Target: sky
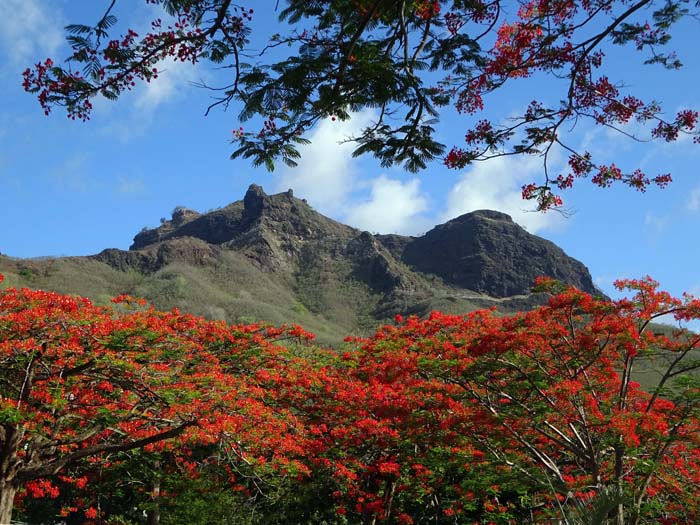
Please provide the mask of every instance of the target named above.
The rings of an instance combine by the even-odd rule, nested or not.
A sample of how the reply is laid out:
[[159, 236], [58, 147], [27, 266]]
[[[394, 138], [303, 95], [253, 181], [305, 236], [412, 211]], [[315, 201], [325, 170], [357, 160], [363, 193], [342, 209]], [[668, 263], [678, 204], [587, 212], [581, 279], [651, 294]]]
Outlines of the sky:
[[[204, 114], [210, 95], [191, 83], [217, 80], [221, 73], [206, 63], [195, 68], [179, 63], [166, 64], [157, 82], [137, 88], [116, 103], [98, 100], [90, 122], [72, 122], [58, 109], [46, 118], [34, 97], [22, 92], [21, 71], [39, 60], [68, 56], [63, 27], [70, 23], [94, 23], [108, 4], [108, 0], [0, 0], [0, 177], [0, 253], [18, 258], [95, 254], [106, 248], [128, 249], [135, 234], [144, 227], [154, 227], [178, 205], [204, 212], [241, 199], [250, 183], [260, 184], [269, 194], [293, 188], [296, 197], [305, 198], [321, 213], [369, 232], [420, 235], [440, 223], [476, 209], [496, 209], [509, 214], [527, 230], [552, 241], [588, 266], [597, 285], [610, 295], [614, 279], [651, 276], [672, 293], [700, 293], [700, 247], [696, 236], [700, 228], [700, 181], [697, 177], [700, 147], [690, 142], [636, 144], [622, 135], [581, 123], [567, 137], [572, 146], [590, 150], [598, 160], [631, 169], [640, 167], [652, 174], [671, 172], [675, 181], [666, 189], [638, 193], [627, 188], [600, 189], [583, 180], [563, 195], [569, 214], [539, 213], [519, 197], [522, 184], [542, 180], [541, 158], [499, 158], [454, 172], [437, 161], [420, 174], [409, 174], [398, 168], [384, 169], [373, 158], [352, 158], [352, 145], [342, 142], [373, 119], [372, 111], [357, 113], [349, 122], [323, 121], [309, 135], [312, 144], [304, 148], [298, 168], [280, 167], [271, 174], [242, 160], [230, 161], [232, 130], [239, 127], [235, 109]], [[673, 72], [641, 65], [641, 57], [631, 48], [614, 50], [609, 57], [614, 80], [622, 80], [637, 97], [662, 101], [669, 116], [681, 108], [700, 108], [700, 54], [694, 53], [699, 22], [687, 19], [675, 32], [671, 45], [686, 66]], [[513, 115], [535, 97], [557, 101], [562, 95], [553, 79], [541, 79], [503, 90], [486, 101], [492, 117]], [[155, 12], [141, 0], [118, 1], [116, 13], [125, 27], [144, 28]], [[474, 124], [474, 117], [445, 113], [438, 128], [439, 139], [450, 146], [462, 143], [465, 130]], [[274, 12], [256, 5], [254, 28], [259, 38], [277, 31]], [[554, 161], [554, 168], [564, 162], [563, 155]]]

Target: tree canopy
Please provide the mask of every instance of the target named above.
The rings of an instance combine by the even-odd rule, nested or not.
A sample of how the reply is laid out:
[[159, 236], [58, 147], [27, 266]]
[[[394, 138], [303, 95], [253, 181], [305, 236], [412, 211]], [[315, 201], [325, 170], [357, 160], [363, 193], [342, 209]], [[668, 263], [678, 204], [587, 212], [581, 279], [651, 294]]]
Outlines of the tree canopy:
[[[159, 451], [177, 450], [185, 443], [201, 445], [215, 443], [234, 432], [239, 455], [257, 450], [271, 451], [270, 461], [297, 444], [286, 440], [294, 421], [282, 416], [284, 410], [265, 409], [263, 395], [252, 371], [263, 371], [281, 349], [271, 342], [276, 339], [304, 334], [301, 330], [269, 329], [254, 324], [239, 328], [175, 312], [159, 312], [127, 296], [116, 298], [117, 308], [95, 306], [88, 299], [49, 292], [11, 289], [0, 290], [0, 523], [10, 523], [14, 498], [58, 497], [57, 479], [86, 487], [86, 472], [115, 463], [115, 454], [134, 450]], [[242, 438], [247, 431], [254, 432], [249, 442]], [[74, 476], [64, 475], [72, 470], [81, 474]], [[94, 508], [85, 516], [96, 517]]]
[[[230, 518], [232, 523], [492, 524], [537, 523], [598, 515], [598, 524], [691, 524], [700, 520], [697, 491], [700, 480], [700, 380], [699, 337], [684, 326], [700, 318], [700, 301], [689, 296], [679, 299], [659, 290], [649, 278], [618, 283], [634, 295], [612, 302], [543, 279], [538, 290], [551, 294], [547, 304], [530, 312], [501, 317], [488, 310], [457, 316], [435, 312], [425, 319], [400, 317], [368, 338], [348, 337], [344, 349], [321, 349], [298, 327], [277, 329], [255, 325], [232, 325], [143, 306], [129, 298], [118, 298], [119, 307], [100, 307], [83, 298], [8, 288], [0, 292], [0, 520], [9, 523], [15, 501], [26, 516], [65, 517], [71, 522], [134, 523], [123, 516], [132, 503], [161, 506], [175, 515], [164, 523], [203, 523]], [[671, 315], [681, 327], [661, 329], [654, 321]], [[302, 344], [276, 344], [285, 337]]]
[[[224, 0], [146, 0], [164, 10], [164, 17], [153, 20], [146, 35], [132, 29], [113, 35], [120, 2], [111, 0], [98, 21], [66, 26], [71, 53], [64, 66], [49, 58], [24, 71], [24, 88], [35, 94], [47, 115], [54, 106], [64, 106], [72, 119], [88, 119], [95, 96], [113, 100], [142, 82], [157, 82], [160, 63], [170, 60], [194, 63], [208, 61], [225, 69], [228, 81], [222, 86], [208, 86], [219, 98], [209, 107], [234, 105], [242, 122], [251, 122], [234, 130], [234, 157], [242, 157], [273, 170], [276, 159], [294, 166], [310, 129], [323, 118], [348, 119], [354, 112], [373, 107], [378, 117], [354, 138], [356, 155], [371, 154], [385, 166], [399, 164], [414, 172], [439, 159], [452, 169], [502, 155], [540, 155], [543, 159], [543, 178], [522, 187], [523, 198], [534, 200], [540, 210], [562, 205], [559, 193], [583, 177], [604, 188], [618, 182], [642, 191], [651, 184], [664, 186], [672, 179], [668, 173], [646, 174], [638, 168], [600, 163], [590, 151], [581, 151], [567, 141], [566, 131], [582, 120], [632, 135], [627, 124], [633, 123], [650, 139], [674, 141], [685, 134], [700, 142], [697, 110], [683, 109], [668, 117], [656, 100], [644, 100], [627, 91], [606, 65], [606, 52], [612, 45], [633, 47], [640, 63], [674, 69], [682, 65], [676, 53], [667, 50], [676, 23], [696, 14], [698, 5], [686, 0], [533, 0], [516, 4], [497, 0], [329, 0], [288, 0], [266, 8]], [[549, 103], [534, 94], [526, 109], [503, 123], [482, 118], [489, 94], [516, 86], [519, 80], [545, 75], [559, 91]], [[464, 115], [465, 127], [453, 144], [442, 144], [436, 136], [436, 122], [448, 109]], [[281, 30], [264, 43], [262, 50], [251, 46], [252, 19], [279, 16]], [[553, 173], [548, 161], [555, 150], [568, 155], [568, 169]]]

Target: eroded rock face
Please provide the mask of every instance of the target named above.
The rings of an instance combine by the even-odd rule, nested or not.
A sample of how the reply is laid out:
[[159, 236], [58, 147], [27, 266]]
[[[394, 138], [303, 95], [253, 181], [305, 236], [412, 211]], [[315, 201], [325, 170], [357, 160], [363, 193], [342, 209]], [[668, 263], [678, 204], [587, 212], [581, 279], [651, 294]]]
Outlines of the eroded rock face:
[[178, 262], [196, 266], [212, 266], [216, 264], [221, 248], [198, 239], [189, 237], [184, 237], [152, 244], [140, 250], [133, 250], [127, 251], [115, 249], [107, 249], [92, 257], [122, 271], [136, 270], [142, 273], [155, 273], [169, 264]]
[[220, 244], [234, 237], [240, 230], [243, 205], [239, 202], [218, 210], [204, 214], [199, 214], [195, 212], [187, 213], [179, 213], [176, 209], [170, 221], [166, 221], [157, 228], [144, 230], [135, 236], [130, 250], [140, 250], [156, 243], [183, 237], [194, 237], [211, 244]]
[[201, 214], [193, 210], [184, 207], [178, 206], [173, 211], [171, 220], [174, 225], [181, 225], [187, 222], [189, 222], [201, 216]]
[[418, 286], [411, 274], [403, 268], [381, 242], [368, 232], [362, 232], [348, 243], [346, 250], [346, 255], [353, 263], [355, 277], [366, 283], [374, 290], [385, 293], [401, 290], [413, 290]]
[[[201, 215], [190, 210], [173, 217], [156, 228], [142, 231], [135, 238], [130, 250], [139, 250], [155, 243], [182, 237], [194, 237], [211, 244], [219, 245], [228, 243], [229, 247], [238, 247], [262, 240], [268, 231], [280, 239], [281, 243], [292, 249], [296, 243], [314, 239], [339, 238], [348, 238], [357, 233], [355, 229], [332, 220], [314, 211], [305, 201], [294, 197], [292, 190], [274, 195], [267, 195], [260, 186], [253, 184], [248, 189], [242, 201], [235, 202], [223, 208]], [[258, 235], [250, 235], [258, 231]]]
[[537, 277], [548, 276], [573, 285], [586, 292], [595, 293], [595, 288], [587, 268], [580, 262], [568, 256], [553, 243], [529, 233], [516, 223], [506, 214], [489, 210], [480, 210], [460, 216], [434, 228], [421, 237], [415, 239], [406, 245], [402, 255], [403, 261], [416, 271], [437, 275], [450, 284], [487, 294], [494, 297], [507, 297], [528, 293]]
[[421, 237], [394, 235], [371, 235], [323, 216], [311, 208], [305, 200], [295, 198], [292, 190], [269, 196], [259, 185], [251, 185], [242, 200], [205, 214], [178, 207], [170, 220], [153, 229], [138, 233], [129, 251], [107, 250], [95, 257], [119, 269], [133, 268], [153, 272], [172, 262], [180, 261], [196, 265], [216, 265], [220, 252], [228, 250], [238, 253], [258, 269], [283, 276], [294, 286], [298, 279], [305, 278], [308, 286], [309, 275], [327, 275], [330, 270], [350, 286], [360, 285], [382, 297], [385, 305], [401, 304], [404, 310], [410, 310], [414, 302], [428, 300], [439, 286], [444, 297], [451, 295], [476, 301], [527, 296], [537, 276], [549, 276], [592, 293], [596, 292], [590, 274], [583, 264], [569, 257], [553, 243], [528, 233], [507, 215], [496, 211], [482, 210], [463, 215], [436, 227]]

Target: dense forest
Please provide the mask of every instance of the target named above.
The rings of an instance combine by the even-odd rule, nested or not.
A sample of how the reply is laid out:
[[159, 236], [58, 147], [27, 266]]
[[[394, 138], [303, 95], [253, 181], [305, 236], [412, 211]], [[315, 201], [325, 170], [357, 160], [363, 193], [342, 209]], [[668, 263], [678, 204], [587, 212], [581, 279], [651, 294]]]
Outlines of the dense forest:
[[700, 474], [700, 398], [696, 376], [698, 335], [685, 329], [661, 330], [652, 321], [669, 314], [682, 324], [700, 318], [700, 301], [670, 297], [650, 279], [619, 282], [631, 298], [611, 302], [543, 278], [537, 287], [551, 296], [546, 306], [506, 317], [485, 309], [465, 315], [432, 314], [424, 319], [399, 317], [367, 338], [350, 337], [339, 348], [323, 348], [299, 326], [230, 325], [174, 311], [162, 312], [128, 295], [116, 298], [112, 307], [97, 306], [80, 297], [5, 287], [0, 293], [0, 379], [1, 383], [0, 522], [21, 519], [31, 523], [183, 524], [188, 523], [439, 523], [502, 524], [529, 523], [695, 523], [700, 517], [696, 492]]

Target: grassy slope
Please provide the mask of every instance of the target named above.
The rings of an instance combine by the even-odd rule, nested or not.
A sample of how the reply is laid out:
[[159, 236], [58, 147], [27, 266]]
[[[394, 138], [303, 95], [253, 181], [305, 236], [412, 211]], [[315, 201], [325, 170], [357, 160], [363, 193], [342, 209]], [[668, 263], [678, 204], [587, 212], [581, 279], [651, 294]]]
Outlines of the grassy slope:
[[101, 304], [107, 304], [111, 297], [124, 293], [147, 299], [160, 309], [179, 308], [184, 311], [230, 322], [266, 321], [273, 324], [298, 323], [317, 335], [322, 342], [336, 343], [346, 335], [368, 334], [397, 311], [424, 315], [434, 310], [457, 314], [496, 304], [505, 312], [535, 306], [529, 299], [496, 301], [488, 297], [447, 286], [440, 279], [429, 276], [416, 276], [422, 289], [431, 291], [432, 295], [407, 296], [395, 299], [393, 304], [382, 303], [382, 298], [353, 276], [349, 262], [320, 256], [308, 259], [297, 274], [264, 272], [250, 263], [246, 257], [233, 251], [223, 251], [216, 265], [202, 266], [173, 263], [152, 274], [142, 274], [135, 271], [122, 272], [96, 260], [80, 257], [34, 260], [17, 260], [0, 256], [0, 271], [6, 279], [3, 285], [44, 289], [86, 296]]
[[[642, 388], [647, 391], [651, 391], [656, 387], [669, 366], [677, 356], [675, 353], [667, 352], [651, 352], [644, 355], [640, 355], [636, 361], [636, 369], [633, 370], [634, 379], [640, 383]], [[700, 350], [693, 350], [687, 354], [683, 360], [677, 365], [676, 369], [686, 367], [695, 362], [700, 362]], [[672, 338], [674, 327], [669, 325], [656, 323], [649, 326], [649, 329], [656, 333], [662, 333]], [[683, 380], [682, 375], [677, 377], [666, 385], [672, 387], [673, 383], [677, 383]], [[698, 376], [700, 371], [692, 371], [685, 375], [694, 376]]]
[[236, 323], [263, 321], [274, 324], [297, 323], [316, 334], [321, 343], [338, 343], [344, 335], [366, 333], [377, 327], [378, 322], [369, 315], [377, 300], [364, 285], [347, 281], [342, 276], [350, 271], [346, 268], [338, 268], [339, 263], [328, 261], [319, 263], [297, 278], [262, 271], [250, 264], [245, 257], [234, 252], [223, 252], [217, 266], [196, 266], [179, 263], [171, 264], [152, 274], [142, 274], [134, 271], [122, 272], [98, 261], [79, 257], [41, 260], [15, 260], [0, 256], [0, 271], [6, 278], [0, 286], [29, 287], [85, 296], [100, 304], [107, 304], [111, 297], [124, 293], [147, 299], [159, 309], [179, 308], [183, 311]]

